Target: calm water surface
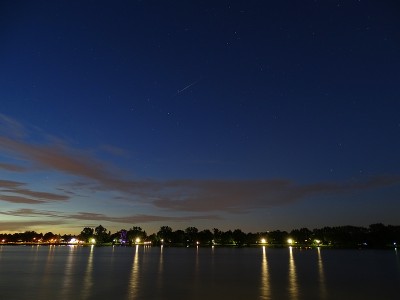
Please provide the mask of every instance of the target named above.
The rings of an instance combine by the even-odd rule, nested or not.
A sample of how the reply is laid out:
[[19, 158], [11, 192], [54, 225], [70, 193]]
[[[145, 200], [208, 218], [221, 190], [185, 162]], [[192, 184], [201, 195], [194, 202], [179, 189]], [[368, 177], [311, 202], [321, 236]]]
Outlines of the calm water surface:
[[293, 248], [278, 249], [264, 248], [200, 248], [116, 247], [30, 246], [0, 246], [0, 299], [185, 299], [356, 299], [398, 299], [400, 288], [400, 254], [394, 250], [334, 250], [316, 249], [304, 250]]

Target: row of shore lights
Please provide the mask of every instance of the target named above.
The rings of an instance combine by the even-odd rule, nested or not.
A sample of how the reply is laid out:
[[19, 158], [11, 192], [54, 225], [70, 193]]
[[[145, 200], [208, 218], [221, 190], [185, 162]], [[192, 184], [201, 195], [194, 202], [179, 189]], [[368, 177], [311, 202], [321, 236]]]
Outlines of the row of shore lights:
[[[82, 241], [81, 241], [75, 238], [73, 238], [68, 242], [71, 244], [80, 244], [84, 242]], [[95, 243], [96, 245], [96, 240], [93, 238], [92, 237], [89, 241], [89, 243], [94, 245]], [[136, 238], [135, 240], [135, 244], [139, 244], [141, 243], [141, 239], [140, 238]], [[143, 244], [148, 244], [152, 242], [150, 242], [143, 242]]]
[[[291, 245], [297, 243], [293, 239], [289, 238], [287, 241], [288, 244]], [[81, 243], [81, 241], [79, 241], [76, 239], [71, 239], [70, 243], [74, 244]], [[264, 238], [263, 238], [260, 240], [261, 244], [266, 244], [267, 242], [268, 241]], [[139, 244], [141, 241], [140, 237], [135, 239], [135, 244]], [[91, 238], [89, 242], [92, 244], [95, 244], [96, 242], [97, 241], [93, 238]], [[318, 240], [313, 241], [318, 245], [321, 243], [321, 242], [322, 241]], [[197, 240], [196, 244], [198, 245], [200, 244]], [[152, 242], [144, 242], [144, 244], [150, 243]], [[162, 244], [164, 241], [162, 238], [161, 240]], [[3, 242], [5, 241], [4, 239]]]
[[[287, 239], [287, 243], [290, 245], [296, 244], [298, 242], [295, 242], [292, 238], [288, 238], [290, 239]], [[266, 244], [267, 242], [268, 241], [264, 238], [261, 239], [261, 244]], [[322, 242], [321, 241], [317, 239], [313, 241], [316, 242], [314, 243], [318, 245]]]

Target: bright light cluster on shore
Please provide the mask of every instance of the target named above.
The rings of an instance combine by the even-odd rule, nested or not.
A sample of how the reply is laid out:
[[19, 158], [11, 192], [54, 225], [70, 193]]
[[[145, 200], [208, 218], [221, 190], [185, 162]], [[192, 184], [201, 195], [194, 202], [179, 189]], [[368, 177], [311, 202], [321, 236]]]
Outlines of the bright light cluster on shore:
[[71, 238], [71, 240], [67, 243], [70, 244], [74, 244], [72, 245], [78, 244], [82, 244], [85, 242], [80, 240], [79, 240], [75, 238]]

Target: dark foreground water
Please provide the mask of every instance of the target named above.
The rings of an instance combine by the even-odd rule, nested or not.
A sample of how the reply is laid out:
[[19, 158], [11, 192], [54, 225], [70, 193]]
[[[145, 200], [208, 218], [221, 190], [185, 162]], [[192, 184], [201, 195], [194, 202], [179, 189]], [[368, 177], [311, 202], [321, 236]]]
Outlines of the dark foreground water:
[[281, 249], [261, 248], [165, 248], [140, 246], [131, 248], [117, 247], [29, 246], [0, 246], [0, 299], [174, 299], [343, 299], [400, 299], [400, 254], [394, 250], [389, 251], [357, 250]]

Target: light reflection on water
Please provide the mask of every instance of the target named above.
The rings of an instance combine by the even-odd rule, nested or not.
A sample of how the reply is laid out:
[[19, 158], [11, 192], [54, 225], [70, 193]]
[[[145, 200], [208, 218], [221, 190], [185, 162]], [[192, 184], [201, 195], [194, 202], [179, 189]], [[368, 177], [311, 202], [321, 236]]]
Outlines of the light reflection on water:
[[245, 299], [289, 299], [293, 300], [312, 299], [376, 299], [380, 294], [382, 299], [396, 299], [400, 278], [399, 254], [395, 251], [326, 250], [322, 248], [303, 250], [294, 248], [274, 249], [268, 247], [235, 249], [223, 248], [175, 248], [135, 246], [135, 247], [115, 247], [43, 246], [39, 247], [1, 246], [0, 251], [0, 299], [107, 299], [111, 298], [130, 299]]
[[293, 249], [290, 245], [289, 250], [289, 290], [290, 298], [295, 300], [298, 299], [299, 294], [298, 289], [297, 277], [296, 268], [295, 262], [293, 254]]
[[[53, 271], [52, 270], [54, 259], [54, 251], [55, 247], [54, 245], [50, 245], [44, 268], [44, 274], [49, 274]], [[41, 290], [42, 295], [43, 293], [43, 298], [45, 298], [46, 292], [45, 294], [46, 289], [45, 287], [50, 285], [51, 283], [51, 276], [42, 276], [41, 281], [41, 286], [43, 287]]]
[[32, 267], [33, 265], [32, 272], [38, 272], [38, 268], [39, 250], [40, 246], [38, 245], [34, 245], [36, 246], [31, 246], [31, 250], [33, 251], [33, 260]]
[[200, 277], [200, 273], [199, 254], [199, 248], [197, 245], [196, 249], [195, 258], [195, 263], [194, 280], [194, 287], [195, 289], [199, 289], [201, 279]]
[[139, 289], [139, 273], [140, 269], [139, 264], [139, 245], [135, 245], [135, 252], [133, 261], [131, 269], [130, 286], [129, 295], [129, 299], [135, 299], [137, 296]]
[[91, 293], [91, 289], [93, 285], [93, 274], [92, 276], [93, 270], [93, 261], [94, 245], [91, 245], [85, 271], [83, 283], [82, 293], [83, 299], [87, 299], [89, 298]]
[[63, 298], [67, 298], [70, 291], [74, 288], [75, 288], [72, 283], [74, 267], [75, 269], [76, 265], [74, 262], [75, 256], [76, 255], [74, 255], [77, 250], [77, 246], [68, 246], [69, 250], [66, 263], [64, 270], [63, 282], [61, 290], [61, 295]]
[[320, 247], [317, 247], [318, 259], [318, 278], [320, 289], [320, 299], [327, 299], [327, 292], [326, 287], [324, 270], [322, 257], [321, 255], [321, 251]]
[[268, 260], [267, 261], [266, 247], [262, 245], [262, 259], [261, 278], [261, 299], [263, 299], [267, 300], [272, 299], [271, 296], [270, 284], [269, 279]]
[[158, 289], [162, 289], [163, 285], [163, 279], [162, 281], [163, 273], [164, 269], [162, 268], [164, 267], [163, 262], [163, 250], [164, 246], [162, 244], [160, 247], [159, 261], [158, 266], [157, 283], [157, 287]]

